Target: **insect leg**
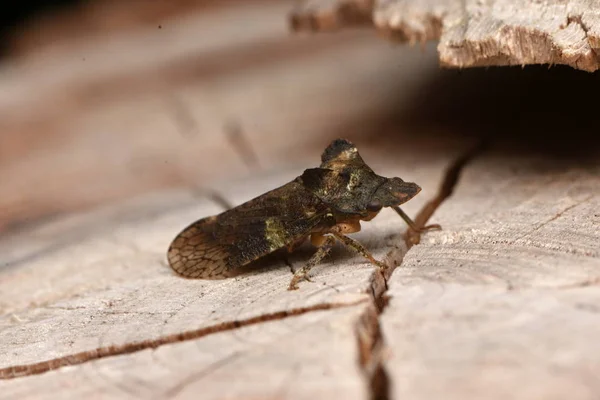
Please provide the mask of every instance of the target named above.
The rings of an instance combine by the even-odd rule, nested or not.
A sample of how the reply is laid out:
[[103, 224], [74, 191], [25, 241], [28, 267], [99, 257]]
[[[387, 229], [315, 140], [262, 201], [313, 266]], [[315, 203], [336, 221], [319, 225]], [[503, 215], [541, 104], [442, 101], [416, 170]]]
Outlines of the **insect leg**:
[[427, 230], [434, 229], [441, 229], [441, 226], [438, 224], [427, 225], [423, 227], [418, 227], [410, 217], [398, 206], [393, 206], [392, 208], [397, 212], [412, 230], [418, 233], [421, 233]]
[[335, 243], [335, 238], [331, 236], [327, 236], [324, 242], [319, 246], [317, 250], [309, 260], [305, 266], [300, 269], [296, 271], [289, 285], [288, 290], [294, 290], [298, 289], [297, 284], [303, 280], [308, 280], [308, 273], [312, 267], [316, 265], [328, 254]]
[[306, 237], [304, 237], [292, 243], [286, 247], [288, 253], [291, 253], [300, 246], [306, 241]]
[[378, 266], [383, 269], [387, 269], [387, 266], [381, 262], [375, 259], [369, 251], [359, 242], [341, 233], [332, 230], [331, 233], [340, 241], [347, 246], [352, 248], [364, 257], [374, 264]]

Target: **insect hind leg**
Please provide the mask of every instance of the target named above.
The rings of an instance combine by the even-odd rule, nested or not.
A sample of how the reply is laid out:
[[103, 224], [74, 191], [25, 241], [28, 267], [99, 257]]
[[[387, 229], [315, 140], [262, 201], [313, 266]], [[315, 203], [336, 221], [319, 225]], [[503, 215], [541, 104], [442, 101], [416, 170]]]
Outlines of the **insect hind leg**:
[[308, 272], [316, 265], [326, 256], [328, 255], [332, 248], [335, 243], [335, 238], [332, 236], [327, 236], [323, 242], [320, 245], [317, 250], [309, 260], [306, 265], [295, 272], [293, 277], [289, 285], [288, 290], [294, 290], [298, 289], [298, 283], [304, 280], [311, 281], [308, 277]]
[[330, 233], [334, 235], [336, 239], [337, 239], [345, 245], [352, 248], [372, 263], [384, 270], [388, 268], [383, 262], [376, 260], [370, 252], [359, 242], [341, 233], [332, 230]]

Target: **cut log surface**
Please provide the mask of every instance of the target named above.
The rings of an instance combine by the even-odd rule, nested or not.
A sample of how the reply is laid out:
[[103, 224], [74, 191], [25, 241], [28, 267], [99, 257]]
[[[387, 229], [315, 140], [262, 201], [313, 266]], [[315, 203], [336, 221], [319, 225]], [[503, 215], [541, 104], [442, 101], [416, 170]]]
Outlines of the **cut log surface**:
[[[0, 67], [0, 308], [0, 399], [59, 398], [319, 399], [323, 398], [470, 399], [491, 398], [597, 400], [600, 389], [600, 328], [600, 169], [594, 111], [576, 89], [597, 90], [591, 75], [562, 69], [564, 76], [534, 68], [499, 77], [490, 71], [438, 72], [433, 51], [390, 46], [367, 31], [309, 38], [289, 37], [284, 19], [290, 4], [274, 1], [219, 3], [198, 13], [187, 0], [178, 3], [184, 9], [142, 26], [109, 29], [110, 22], [89, 38], [69, 33]], [[304, 265], [315, 249], [308, 243], [291, 254], [276, 252], [234, 278], [222, 280], [189, 280], [176, 275], [165, 262], [171, 239], [192, 221], [224, 211], [223, 198], [234, 206], [283, 184], [317, 164], [323, 148], [336, 137], [349, 137], [375, 172], [417, 182], [424, 190], [402, 208], [419, 222], [441, 223], [443, 230], [427, 232], [416, 245], [404, 236], [405, 223], [388, 208], [353, 236], [389, 267], [383, 272], [339, 244], [296, 291], [287, 291], [293, 270]], [[484, 35], [489, 21], [511, 12], [505, 2], [398, 2], [346, 1], [340, 15], [327, 23], [363, 25], [372, 18], [395, 37], [416, 41], [456, 35], [456, 54], [468, 54], [459, 35]], [[560, 36], [583, 25], [591, 48], [597, 48], [594, 17], [582, 2], [570, 2], [567, 8], [549, 0], [532, 6], [542, 17], [567, 24], [544, 37], [559, 62], [576, 54], [560, 50], [578, 36]], [[308, 17], [325, 4], [332, 13], [341, 2], [313, 2], [295, 22], [301, 30], [307, 20], [318, 29], [320, 18]], [[469, 158], [474, 132], [492, 138], [489, 149]], [[511, 27], [477, 50], [495, 52], [498, 40], [513, 40]], [[562, 158], [541, 150], [557, 132]], [[542, 153], [518, 155], [518, 146], [501, 147], [511, 139]], [[567, 147], [587, 151], [588, 159], [565, 159]], [[594, 58], [581, 56], [577, 65], [588, 70]], [[516, 36], [526, 44], [533, 37], [528, 29]], [[516, 12], [524, 27], [528, 14]], [[223, 129], [238, 122], [242, 129]]]
[[[289, 256], [289, 264], [274, 255], [243, 275], [222, 281], [189, 280], [177, 276], [166, 266], [164, 253], [174, 235], [192, 220], [221, 211], [221, 206], [198, 193], [168, 192], [49, 222], [3, 239], [0, 245], [4, 265], [1, 270], [0, 371], [0, 391], [9, 398], [50, 398], [59, 390], [64, 398], [144, 397], [205, 398], [296, 398], [325, 397], [364, 398], [373, 394], [368, 383], [377, 376], [365, 359], [373, 358], [386, 368], [392, 398], [557, 398], [593, 399], [600, 389], [595, 378], [600, 372], [599, 344], [600, 256], [597, 244], [600, 239], [600, 170], [599, 166], [563, 167], [541, 160], [485, 154], [464, 169], [461, 182], [433, 216], [445, 229], [423, 235], [421, 243], [408, 249], [400, 233], [401, 221], [394, 213], [385, 211], [355, 236], [392, 268], [386, 273], [389, 289], [373, 266], [339, 246], [325, 263], [314, 270], [313, 282], [303, 282], [299, 291], [286, 291], [292, 269], [302, 265], [312, 252], [308, 246]], [[384, 174], [398, 174], [422, 184], [424, 191], [405, 206], [411, 216], [433, 196], [452, 157], [437, 155], [418, 167], [408, 155], [405, 168], [385, 156], [374, 162], [373, 168]], [[232, 181], [216, 190], [235, 205], [297, 175], [295, 170], [260, 175], [245, 183]], [[384, 295], [391, 297], [383, 314], [378, 317], [374, 302]], [[368, 161], [379, 150], [366, 148], [363, 154]], [[381, 324], [383, 339], [374, 334]], [[373, 343], [384, 349], [375, 353]]]
[[[114, 358], [103, 359], [29, 378], [0, 384], [3, 395], [9, 398], [55, 398], [57, 391], [68, 395], [62, 398], [198, 398], [217, 399], [232, 398], [336, 398], [361, 399], [366, 397], [366, 389], [362, 382], [354, 329], [356, 323], [366, 306], [356, 306], [343, 309], [324, 311], [315, 310], [304, 315], [260, 323], [226, 332], [218, 332], [197, 340], [167, 345]], [[194, 326], [202, 317], [188, 316], [187, 326]], [[129, 318], [135, 319], [136, 315], [130, 313]]]
[[563, 64], [585, 71], [596, 71], [600, 66], [600, 13], [596, 0], [563, 1], [559, 0], [541, 1], [487, 0], [338, 0], [330, 2], [306, 2], [299, 6], [292, 16], [292, 25], [298, 30], [325, 30], [356, 25], [359, 20], [363, 26], [370, 20], [373, 26], [393, 39], [412, 43], [430, 40], [439, 40], [438, 50], [441, 63], [449, 67], [463, 67], [544, 64]]
[[[0, 370], [0, 398], [81, 398], [181, 397], [230, 398], [332, 398], [334, 393], [351, 399], [368, 396], [370, 354], [377, 341], [374, 303], [385, 291], [384, 278], [371, 264], [338, 246], [326, 261], [312, 271], [314, 282], [301, 282], [299, 291], [287, 292], [292, 270], [302, 266], [314, 251], [308, 244], [283, 261], [277, 254], [258, 263], [256, 269], [236, 278], [218, 281], [188, 280], [175, 275], [166, 263], [166, 250], [175, 235], [194, 220], [223, 211], [214, 192], [236, 205], [289, 181], [305, 168], [318, 166], [321, 152], [333, 137], [355, 137], [363, 156], [376, 171], [418, 182], [425, 190], [405, 208], [412, 215], [435, 191], [445, 167], [463, 146], [450, 146], [429, 158], [408, 148], [398, 154], [395, 140], [373, 149], [362, 137], [379, 129], [422, 80], [414, 71], [435, 70], [430, 53], [391, 48], [365, 31], [323, 39], [290, 37], [284, 20], [290, 4], [268, 1], [215, 7], [208, 12], [180, 12], [141, 28], [105, 30], [100, 35], [70, 34], [0, 66], [0, 112], [3, 116], [0, 152]], [[354, 236], [391, 267], [400, 262], [405, 249], [399, 237], [406, 224], [389, 209]], [[234, 122], [241, 126], [236, 135], [224, 128]], [[398, 50], [407, 54], [400, 65], [395, 62]], [[242, 30], [240, 20], [253, 22]]]
[[[165, 252], [172, 238], [191, 221], [220, 212], [221, 206], [197, 193], [168, 192], [104, 209], [57, 220], [4, 239], [0, 245], [4, 265], [0, 271], [1, 346], [0, 377], [17, 379], [0, 381], [0, 390], [13, 398], [54, 396], [49, 387], [62, 388], [68, 398], [140, 395], [158, 393], [194, 398], [202, 386], [207, 398], [277, 398], [324, 398], [340, 392], [349, 398], [365, 398], [368, 387], [360, 367], [361, 341], [361, 320], [374, 312], [374, 301], [385, 292], [384, 278], [377, 268], [348, 250], [338, 247], [324, 263], [313, 270], [313, 282], [302, 282], [298, 291], [287, 291], [292, 268], [300, 268], [312, 252], [308, 245], [283, 259], [277, 255], [266, 259], [253, 270], [234, 278], [215, 281], [185, 279], [175, 275], [165, 262]], [[401, 260], [406, 249], [400, 236], [405, 224], [392, 210], [384, 210], [379, 217], [364, 226], [363, 232], [353, 236], [390, 266], [387, 276]], [[376, 158], [371, 166], [380, 174], [399, 175], [417, 182], [425, 189], [405, 207], [411, 215], [436, 191], [450, 154], [417, 169], [412, 157], [405, 157], [405, 168], [393, 158]], [[260, 174], [251, 181], [231, 182], [215, 189], [226, 199], [236, 205], [297, 176], [298, 169], [285, 172]], [[376, 153], [365, 146], [363, 156], [369, 161]], [[39, 375], [26, 375], [55, 368], [59, 369]]]
[[444, 225], [444, 231], [429, 233], [419, 245], [412, 248], [389, 280], [391, 302], [381, 317], [385, 338], [392, 354], [387, 365], [394, 384], [394, 398], [429, 399], [456, 399], [475, 398], [498, 399], [595, 399], [600, 391], [600, 344], [597, 339], [600, 334], [600, 166], [562, 168], [550, 162], [525, 158], [506, 158], [489, 155], [465, 168], [462, 179], [453, 196], [442, 205], [436, 214], [436, 221]]

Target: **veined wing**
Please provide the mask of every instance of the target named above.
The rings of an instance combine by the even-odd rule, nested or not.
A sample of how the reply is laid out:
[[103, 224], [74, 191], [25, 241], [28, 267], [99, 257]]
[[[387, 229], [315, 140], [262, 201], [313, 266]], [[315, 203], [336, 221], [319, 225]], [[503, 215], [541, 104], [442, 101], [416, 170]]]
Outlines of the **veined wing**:
[[329, 209], [325, 204], [295, 180], [281, 187], [266, 193], [241, 205], [216, 216], [208, 217], [195, 222], [183, 230], [172, 242], [167, 255], [170, 266], [178, 273], [189, 278], [218, 279], [226, 278], [231, 271], [278, 249], [287, 246], [308, 235], [313, 228], [325, 223]]

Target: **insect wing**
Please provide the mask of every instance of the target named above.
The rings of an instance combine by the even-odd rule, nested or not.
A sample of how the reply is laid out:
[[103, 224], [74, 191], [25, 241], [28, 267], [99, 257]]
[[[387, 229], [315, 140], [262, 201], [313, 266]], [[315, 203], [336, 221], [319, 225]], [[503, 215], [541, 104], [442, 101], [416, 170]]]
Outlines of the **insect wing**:
[[220, 279], [228, 277], [232, 271], [280, 248], [287, 246], [308, 235], [317, 226], [324, 223], [329, 208], [299, 183], [295, 181], [269, 192], [221, 214], [199, 220], [186, 228], [173, 240], [168, 252], [169, 265], [179, 274], [189, 278]]

